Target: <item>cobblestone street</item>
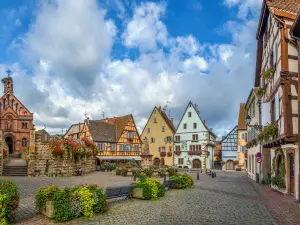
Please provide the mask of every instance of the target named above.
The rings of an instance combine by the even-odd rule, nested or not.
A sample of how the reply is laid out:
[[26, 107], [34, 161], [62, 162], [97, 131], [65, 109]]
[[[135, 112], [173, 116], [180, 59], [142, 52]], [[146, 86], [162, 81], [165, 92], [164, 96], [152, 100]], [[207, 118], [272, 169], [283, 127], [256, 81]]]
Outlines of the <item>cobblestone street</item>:
[[[260, 190], [250, 181], [246, 177], [245, 173], [239, 172], [225, 172], [217, 171], [217, 177], [213, 179], [209, 176], [204, 174], [200, 174], [200, 180], [196, 182], [196, 174], [193, 174], [195, 185], [194, 189], [182, 190], [173, 190], [166, 192], [166, 196], [162, 199], [155, 201], [130, 200], [115, 202], [109, 204], [109, 212], [106, 214], [98, 214], [94, 217], [90, 218], [80, 218], [63, 224], [168, 224], [262, 224], [266, 225], [271, 224], [298, 224], [296, 223], [279, 223], [278, 217], [271, 215], [272, 211], [264, 203], [264, 198], [261, 197]], [[19, 184], [21, 191], [21, 208], [19, 214], [26, 213], [26, 205], [32, 209], [33, 197], [25, 196], [35, 193], [37, 186], [55, 184], [60, 186], [83, 183], [93, 183], [110, 185], [127, 184], [132, 182], [132, 177], [126, 177], [112, 176], [108, 173], [94, 173], [83, 177], [61, 178], [47, 178], [39, 179], [33, 178], [13, 179]], [[55, 224], [43, 215], [37, 215], [30, 219], [16, 223], [20, 225], [45, 224]], [[32, 201], [26, 201], [29, 197]], [[34, 182], [27, 182], [32, 179]]]

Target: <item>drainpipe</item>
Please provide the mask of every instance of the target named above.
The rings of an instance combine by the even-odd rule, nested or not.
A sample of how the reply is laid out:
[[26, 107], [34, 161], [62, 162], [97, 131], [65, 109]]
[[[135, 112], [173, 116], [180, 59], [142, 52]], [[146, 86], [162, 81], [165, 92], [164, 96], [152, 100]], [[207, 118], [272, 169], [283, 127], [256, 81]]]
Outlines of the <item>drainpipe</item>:
[[[262, 128], [262, 114], [261, 110], [262, 112], [261, 107], [262, 102], [259, 98], [257, 102], [259, 109], [259, 127]], [[260, 165], [260, 169], [261, 183], [264, 179], [263, 168], [263, 162], [261, 162]], [[260, 143], [259, 147], [260, 145], [260, 150], [259, 150], [262, 156], [262, 146]]]

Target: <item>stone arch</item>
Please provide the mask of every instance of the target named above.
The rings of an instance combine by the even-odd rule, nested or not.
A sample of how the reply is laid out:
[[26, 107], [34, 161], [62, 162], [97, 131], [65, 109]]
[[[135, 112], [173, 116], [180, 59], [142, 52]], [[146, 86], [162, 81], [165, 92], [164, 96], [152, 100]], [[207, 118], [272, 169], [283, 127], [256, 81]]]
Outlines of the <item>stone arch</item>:
[[192, 168], [201, 168], [201, 160], [199, 159], [194, 159], [192, 162]]
[[4, 141], [7, 146], [8, 155], [9, 154], [13, 154], [15, 151], [15, 138], [13, 134], [8, 134], [4, 136]]
[[226, 163], [226, 170], [234, 170], [235, 166], [234, 165], [234, 161], [232, 160], [227, 160]]
[[160, 159], [157, 157], [156, 156], [153, 160], [153, 165], [155, 166], [159, 166], [160, 164]]

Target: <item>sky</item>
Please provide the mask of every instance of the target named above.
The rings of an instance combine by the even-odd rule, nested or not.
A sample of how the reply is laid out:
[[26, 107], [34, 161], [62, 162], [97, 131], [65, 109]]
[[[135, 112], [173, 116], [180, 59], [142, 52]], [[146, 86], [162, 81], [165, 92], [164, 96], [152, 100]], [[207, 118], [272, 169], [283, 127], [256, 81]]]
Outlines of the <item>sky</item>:
[[262, 0], [174, 0], [154, 1], [120, 0], [0, 0], [0, 78], [6, 77], [6, 70], [10, 69], [13, 73], [15, 95], [34, 115], [34, 123], [37, 129], [45, 128], [51, 134], [64, 132], [74, 123], [83, 122], [86, 114], [92, 119], [100, 119], [110, 117], [132, 114], [139, 131], [143, 129], [154, 106], [167, 106], [166, 112], [173, 118], [176, 126], [182, 116], [189, 101], [198, 105], [201, 118], [219, 137], [227, 133], [237, 124], [239, 108], [239, 104], [245, 102], [254, 83], [256, 48], [256, 41], [255, 37]]

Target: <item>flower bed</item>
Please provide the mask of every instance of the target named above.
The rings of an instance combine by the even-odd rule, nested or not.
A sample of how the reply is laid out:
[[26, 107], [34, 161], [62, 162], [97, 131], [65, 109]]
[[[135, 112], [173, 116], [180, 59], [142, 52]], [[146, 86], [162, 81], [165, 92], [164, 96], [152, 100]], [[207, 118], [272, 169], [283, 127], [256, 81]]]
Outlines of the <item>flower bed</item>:
[[188, 154], [191, 155], [200, 155], [203, 153], [200, 151], [189, 151]]
[[14, 215], [19, 203], [19, 198], [18, 189], [17, 185], [13, 182], [9, 180], [3, 180], [1, 181], [0, 182], [0, 225], [4, 225], [8, 224], [11, 219]]
[[36, 208], [42, 213], [58, 222], [66, 221], [83, 216], [88, 217], [92, 217], [96, 213], [102, 213], [107, 211], [108, 207], [105, 196], [102, 189], [95, 185], [85, 185], [70, 187], [59, 189], [53, 185], [46, 188], [41, 186], [35, 196], [36, 202]]
[[169, 178], [172, 179], [174, 183], [173, 184], [172, 188], [175, 189], [183, 189], [193, 187], [193, 180], [191, 176], [187, 174], [182, 174], [184, 175], [175, 175]]
[[165, 188], [160, 181], [152, 178], [146, 178], [146, 176], [141, 175], [140, 177], [139, 175], [139, 180], [135, 183], [137, 184], [136, 188], [133, 191], [133, 197], [148, 200], [154, 200], [163, 197], [165, 194]]

